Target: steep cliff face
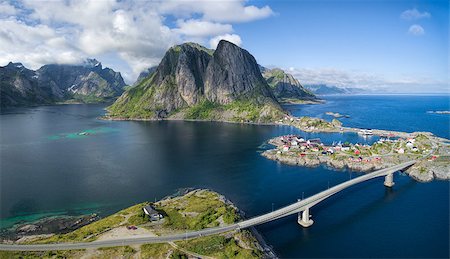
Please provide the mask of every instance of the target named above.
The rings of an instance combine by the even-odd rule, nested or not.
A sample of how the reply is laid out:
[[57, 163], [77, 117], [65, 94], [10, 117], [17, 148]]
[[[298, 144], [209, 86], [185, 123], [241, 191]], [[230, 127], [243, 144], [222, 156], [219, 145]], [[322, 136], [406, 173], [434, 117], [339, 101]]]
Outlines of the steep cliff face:
[[261, 74], [257, 63], [255, 59], [251, 54], [235, 45], [225, 41], [220, 41], [212, 59], [207, 68], [205, 82], [205, 93], [208, 100], [223, 104], [227, 104], [239, 98], [251, 98], [258, 103], [262, 103], [267, 101], [272, 102], [274, 97]]
[[56, 101], [62, 100], [64, 97], [64, 93], [57, 87], [53, 85], [48, 85], [45, 87], [40, 87], [37, 73], [34, 71], [26, 68], [20, 63], [10, 63], [6, 66], [0, 68], [0, 103], [1, 107], [40, 104], [47, 104]]
[[143, 118], [149, 119], [162, 118], [218, 120], [249, 121], [260, 121], [269, 120], [282, 114], [282, 110], [265, 81], [262, 77], [255, 59], [246, 51], [227, 41], [221, 41], [215, 51], [203, 47], [193, 43], [187, 43], [170, 48], [155, 71], [140, 83], [127, 91], [109, 108], [110, 116], [130, 119]]
[[291, 75], [282, 70], [277, 68], [271, 69], [260, 67], [263, 76], [269, 85], [273, 90], [275, 96], [282, 102], [294, 102], [297, 100], [317, 100], [316, 96], [311, 92], [303, 87], [298, 80]]
[[82, 65], [59, 65], [55, 64], [45, 65], [36, 71], [25, 68], [21, 63], [10, 63], [4, 67], [0, 67], [1, 99], [1, 107], [27, 105], [31, 105], [48, 104], [74, 99], [91, 102], [98, 101], [119, 96], [123, 91], [125, 84], [121, 74], [108, 68], [102, 68], [102, 64], [94, 59], [89, 59]]

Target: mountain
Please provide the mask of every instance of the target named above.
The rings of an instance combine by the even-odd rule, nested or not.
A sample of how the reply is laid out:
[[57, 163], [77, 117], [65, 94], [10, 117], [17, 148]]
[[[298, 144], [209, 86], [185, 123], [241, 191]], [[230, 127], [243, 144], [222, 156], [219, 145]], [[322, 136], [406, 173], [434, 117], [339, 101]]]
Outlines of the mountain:
[[278, 68], [270, 69], [260, 66], [261, 73], [269, 85], [273, 90], [274, 94], [280, 102], [295, 102], [307, 100], [317, 100], [316, 96], [311, 92], [303, 87], [298, 80], [293, 77], [293, 76]]
[[133, 84], [134, 86], [139, 84], [140, 83], [146, 78], [154, 72], [155, 72], [157, 67], [155, 66], [153, 67], [151, 67], [141, 72], [138, 77], [135, 83]]
[[65, 65], [55, 64], [45, 65], [35, 71], [26, 68], [20, 63], [10, 63], [4, 67], [0, 67], [1, 99], [1, 107], [28, 105], [48, 104], [65, 101], [72, 99], [88, 102], [101, 101], [119, 96], [123, 91], [125, 84], [121, 74], [109, 68], [103, 68], [101, 63], [94, 59], [89, 59], [80, 65]]
[[305, 89], [306, 88], [315, 94], [320, 95], [341, 95], [356, 94], [367, 93], [367, 91], [363, 89], [357, 88], [352, 88], [346, 87], [348, 88], [341, 87], [331, 86], [323, 84], [313, 84], [309, 85], [305, 85]]
[[38, 104], [48, 104], [62, 99], [64, 95], [60, 90], [60, 89], [52, 85], [48, 85], [45, 87], [40, 87], [37, 72], [26, 68], [20, 63], [14, 63], [10, 62], [7, 66], [0, 67], [0, 106], [3, 107]]
[[36, 71], [41, 86], [54, 85], [66, 93], [70, 96], [83, 100], [90, 99], [106, 99], [115, 97], [120, 95], [123, 91], [124, 86], [126, 85], [120, 73], [108, 68], [103, 68], [101, 63], [94, 59], [88, 59], [81, 65], [63, 65], [55, 64], [45, 65]]
[[221, 40], [215, 51], [194, 43], [186, 43], [172, 47], [168, 50], [155, 71], [137, 85], [125, 91], [109, 109], [109, 116], [113, 118], [130, 119], [156, 119], [161, 118], [182, 119], [219, 120], [227, 121], [266, 122], [279, 118], [285, 113], [274, 96], [271, 89], [262, 76], [255, 58], [247, 51], [227, 41]]

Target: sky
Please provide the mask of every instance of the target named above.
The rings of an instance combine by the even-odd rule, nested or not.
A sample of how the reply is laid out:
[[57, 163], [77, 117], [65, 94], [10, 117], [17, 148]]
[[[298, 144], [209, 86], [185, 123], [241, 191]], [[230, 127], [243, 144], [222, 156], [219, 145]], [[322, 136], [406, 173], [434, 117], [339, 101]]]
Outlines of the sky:
[[395, 93], [449, 93], [449, 0], [396, 0], [392, 1], [372, 0], [323, 1], [319, 0], [288, 1], [214, 0], [178, 1], [84, 0], [47, 1], [31, 0], [0, 0], [0, 67], [12, 62], [22, 62], [27, 68], [36, 69], [45, 64], [80, 64], [87, 58], [96, 58], [105, 65], [121, 72], [126, 81], [131, 84], [144, 69], [158, 65], [166, 50], [174, 45], [189, 41], [196, 42], [210, 48], [215, 48], [221, 39], [226, 39], [248, 50], [262, 66], [279, 67], [294, 75], [303, 84], [325, 84], [343, 87], [355, 87]]

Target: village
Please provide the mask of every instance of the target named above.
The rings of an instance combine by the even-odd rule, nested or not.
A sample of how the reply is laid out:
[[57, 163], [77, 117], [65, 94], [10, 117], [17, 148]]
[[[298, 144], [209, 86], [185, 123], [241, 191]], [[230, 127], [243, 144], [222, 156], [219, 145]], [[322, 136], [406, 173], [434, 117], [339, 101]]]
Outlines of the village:
[[[299, 135], [287, 135], [271, 139], [268, 142], [276, 147], [261, 154], [267, 158], [291, 165], [296, 165], [310, 167], [315, 167], [321, 165], [329, 166], [338, 169], [348, 169], [356, 171], [367, 172], [389, 167], [404, 162], [411, 160], [420, 160], [418, 163], [408, 170], [411, 176], [420, 181], [429, 181], [435, 178], [442, 179], [450, 179], [450, 169], [448, 165], [450, 151], [447, 145], [442, 145], [435, 142], [433, 138], [424, 134], [418, 133], [414, 133], [407, 137], [399, 137], [392, 134], [387, 134], [382, 136], [375, 142], [371, 145], [366, 144], [342, 142], [335, 142], [330, 145], [325, 145], [319, 138], [311, 139], [306, 139]], [[366, 135], [371, 135], [373, 130], [360, 130], [359, 134]]]

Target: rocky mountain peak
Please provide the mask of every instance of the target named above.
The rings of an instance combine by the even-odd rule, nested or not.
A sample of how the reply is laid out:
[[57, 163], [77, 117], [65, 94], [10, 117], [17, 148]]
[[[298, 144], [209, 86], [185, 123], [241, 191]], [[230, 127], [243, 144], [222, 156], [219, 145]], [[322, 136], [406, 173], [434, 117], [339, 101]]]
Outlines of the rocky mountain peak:
[[5, 66], [8, 68], [20, 69], [25, 68], [23, 64], [19, 62], [10, 62]]
[[98, 67], [96, 68], [102, 69], [102, 65], [101, 62], [100, 62], [94, 58], [88, 58], [83, 62], [83, 66], [87, 68], [93, 68]]
[[[253, 95], [261, 97], [266, 97], [273, 98], [272, 94], [261, 74], [259, 67], [254, 57], [247, 51], [228, 41], [221, 40], [218, 45], [209, 64], [206, 71], [205, 84], [205, 92], [207, 99], [222, 104], [226, 104], [242, 97], [249, 97]], [[262, 102], [263, 100], [256, 99], [257, 102]]]
[[128, 90], [109, 108], [110, 116], [133, 118], [164, 118], [168, 117], [194, 119], [202, 119], [234, 121], [270, 121], [283, 115], [283, 110], [272, 93], [261, 73], [254, 57], [245, 50], [228, 41], [221, 41], [215, 51], [194, 43], [186, 43], [172, 47], [166, 53], [154, 73], [150, 74], [136, 86]]
[[296, 78], [290, 74], [279, 68], [268, 69], [261, 66], [260, 69], [263, 76], [273, 91], [278, 100], [282, 102], [295, 102], [301, 100], [316, 100], [315, 95], [308, 90], [304, 88]]

